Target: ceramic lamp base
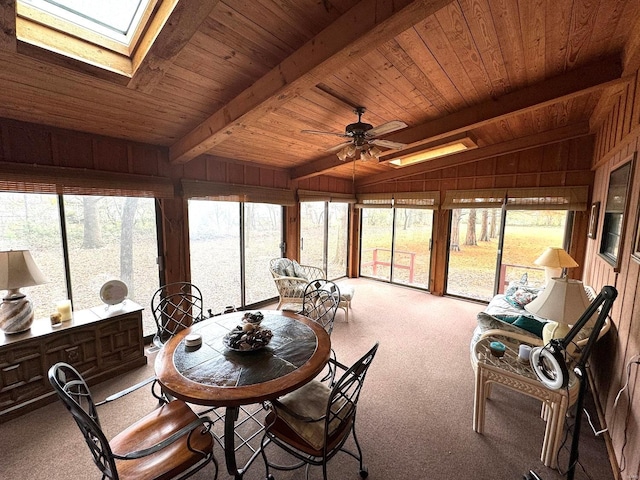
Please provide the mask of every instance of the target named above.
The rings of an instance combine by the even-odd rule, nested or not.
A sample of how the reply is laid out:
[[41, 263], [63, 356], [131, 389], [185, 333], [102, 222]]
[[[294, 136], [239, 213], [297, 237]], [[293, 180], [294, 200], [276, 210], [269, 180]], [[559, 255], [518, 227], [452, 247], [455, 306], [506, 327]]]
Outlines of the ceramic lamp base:
[[23, 295], [11, 296], [4, 298], [0, 308], [0, 329], [6, 334], [11, 334], [23, 332], [29, 330], [33, 322], [34, 315], [32, 303]]
[[550, 340], [555, 338], [560, 339], [564, 338], [571, 328], [571, 325], [556, 323], [558, 322], [549, 321], [543, 328], [542, 334], [543, 342], [546, 346], [550, 341]]

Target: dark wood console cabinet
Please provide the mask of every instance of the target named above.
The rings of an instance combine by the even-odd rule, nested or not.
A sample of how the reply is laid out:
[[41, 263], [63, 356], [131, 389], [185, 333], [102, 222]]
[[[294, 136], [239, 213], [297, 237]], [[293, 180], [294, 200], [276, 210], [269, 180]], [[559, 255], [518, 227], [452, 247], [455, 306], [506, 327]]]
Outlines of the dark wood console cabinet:
[[0, 332], [0, 424], [49, 403], [57, 398], [48, 380], [48, 368], [57, 362], [63, 361], [72, 364], [84, 377], [88, 384], [95, 384], [147, 363], [144, 349], [142, 327], [142, 307], [127, 299], [123, 304], [109, 307], [103, 306], [73, 312], [73, 320], [55, 328], [51, 326], [49, 318], [35, 320], [30, 330], [19, 334], [5, 335]]

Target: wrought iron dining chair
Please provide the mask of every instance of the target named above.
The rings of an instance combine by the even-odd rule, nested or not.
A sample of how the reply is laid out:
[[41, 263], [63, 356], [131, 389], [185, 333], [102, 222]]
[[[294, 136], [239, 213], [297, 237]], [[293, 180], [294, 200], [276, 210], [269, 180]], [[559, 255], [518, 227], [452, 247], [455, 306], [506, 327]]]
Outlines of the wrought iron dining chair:
[[78, 425], [92, 454], [94, 462], [101, 472], [103, 479], [117, 480], [146, 478], [151, 479], [187, 478], [212, 462], [215, 468], [214, 480], [218, 474], [218, 465], [213, 453], [214, 436], [211, 431], [212, 421], [206, 416], [197, 416], [185, 402], [174, 400], [161, 406], [112, 438], [108, 440], [103, 432], [96, 407], [105, 402], [94, 403], [86, 382], [77, 370], [69, 364], [61, 362], [54, 365], [49, 369], [48, 378], [55, 391]]
[[[323, 327], [328, 334], [331, 335], [337, 311], [339, 307], [340, 299], [340, 291], [338, 287], [334, 282], [323, 279], [317, 279], [308, 283], [304, 289], [302, 309], [298, 313], [310, 318]], [[335, 369], [332, 362], [328, 362], [326, 369], [326, 373], [321, 377], [323, 381], [328, 381], [333, 382], [335, 378]], [[336, 360], [335, 351], [331, 348], [331, 359]]]
[[304, 290], [302, 308], [299, 313], [310, 318], [322, 326], [329, 335], [331, 335], [337, 310], [338, 310], [340, 299], [340, 291], [338, 287], [334, 282], [323, 279], [317, 279], [308, 283]]
[[[359, 461], [359, 473], [362, 478], [368, 477], [368, 472], [363, 463], [362, 451], [356, 436], [355, 427], [357, 405], [367, 372], [377, 351], [378, 342], [370, 350], [350, 367], [333, 360], [336, 367], [344, 372], [332, 388], [323, 383], [315, 380], [280, 398], [264, 404], [268, 411], [265, 421], [266, 428], [261, 444], [261, 451], [265, 465], [267, 480], [275, 480], [269, 469], [292, 470], [307, 466], [306, 474], [308, 479], [310, 465], [322, 466], [323, 479], [327, 480], [327, 462], [341, 450]], [[291, 465], [271, 464], [267, 458], [266, 447], [270, 444], [276, 445], [299, 460]], [[345, 443], [351, 435], [358, 452], [353, 452], [345, 447]]]
[[180, 331], [204, 319], [202, 293], [196, 285], [188, 282], [173, 282], [160, 287], [153, 295], [151, 301], [151, 310], [157, 327], [157, 331], [153, 340], [156, 345], [160, 347], [170, 338]]

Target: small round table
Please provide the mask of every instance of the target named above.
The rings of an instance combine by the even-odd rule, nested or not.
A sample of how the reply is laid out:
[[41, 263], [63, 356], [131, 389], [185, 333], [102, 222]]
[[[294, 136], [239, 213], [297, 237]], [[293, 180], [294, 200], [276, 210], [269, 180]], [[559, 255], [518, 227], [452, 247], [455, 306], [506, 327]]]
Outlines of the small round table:
[[[557, 467], [557, 453], [560, 447], [567, 409], [576, 401], [579, 388], [579, 383], [576, 376], [571, 372], [569, 383], [566, 389], [552, 390], [540, 382], [529, 364], [520, 362], [518, 358], [518, 347], [521, 342], [500, 334], [492, 334], [488, 334], [477, 342], [472, 353], [472, 364], [476, 373], [474, 402], [473, 429], [478, 433], [483, 433], [485, 415], [486, 401], [491, 391], [491, 385], [495, 383], [537, 399], [542, 402], [541, 416], [546, 422], [543, 444], [540, 458], [544, 465], [553, 468]], [[490, 353], [489, 344], [494, 341], [500, 341], [507, 347], [503, 357], [495, 357]]]
[[[224, 443], [225, 458], [228, 472], [238, 480], [242, 477], [248, 465], [243, 469], [238, 469], [235, 454], [235, 440], [234, 429], [240, 406], [258, 403], [277, 398], [298, 388], [315, 378], [323, 369], [329, 359], [331, 346], [329, 336], [325, 330], [311, 319], [291, 312], [263, 310], [264, 318], [260, 325], [273, 331], [273, 337], [268, 346], [258, 351], [240, 352], [229, 350], [223, 343], [223, 337], [241, 323], [244, 312], [234, 312], [214, 317], [198, 323], [174, 336], [160, 350], [155, 361], [156, 375], [164, 391], [181, 400], [200, 405], [216, 407], [226, 407]], [[194, 348], [186, 346], [185, 335], [198, 333], [202, 336], [202, 346]]]

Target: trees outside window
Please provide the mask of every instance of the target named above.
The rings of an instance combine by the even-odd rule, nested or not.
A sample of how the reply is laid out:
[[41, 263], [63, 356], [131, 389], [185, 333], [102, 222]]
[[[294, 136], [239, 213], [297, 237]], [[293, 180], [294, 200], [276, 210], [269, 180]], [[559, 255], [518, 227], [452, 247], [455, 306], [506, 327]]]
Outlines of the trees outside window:
[[[480, 209], [452, 209], [451, 237], [447, 273], [447, 294], [488, 301], [497, 293], [501, 292], [509, 282], [519, 280], [526, 274], [527, 281], [533, 286], [541, 286], [544, 282], [544, 271], [533, 264], [536, 258], [549, 246], [563, 247], [568, 212], [563, 210], [504, 210], [497, 208], [484, 208]], [[500, 232], [500, 222], [502, 214], [506, 214], [504, 231]], [[460, 236], [466, 240], [461, 245], [459, 240]]]
[[[56, 302], [70, 297], [76, 310], [105, 306], [100, 299], [100, 289], [106, 281], [117, 278], [128, 285], [128, 298], [146, 308], [159, 283], [155, 206], [154, 199], [143, 198], [64, 195], [0, 192], [0, 249], [28, 249], [49, 281], [45, 285], [30, 287], [28, 293], [34, 302], [36, 318], [48, 317], [55, 309]], [[144, 335], [151, 335], [155, 330], [155, 324], [147, 307], [143, 313]], [[65, 276], [65, 258], [69, 259], [68, 269], [70, 277]]]

